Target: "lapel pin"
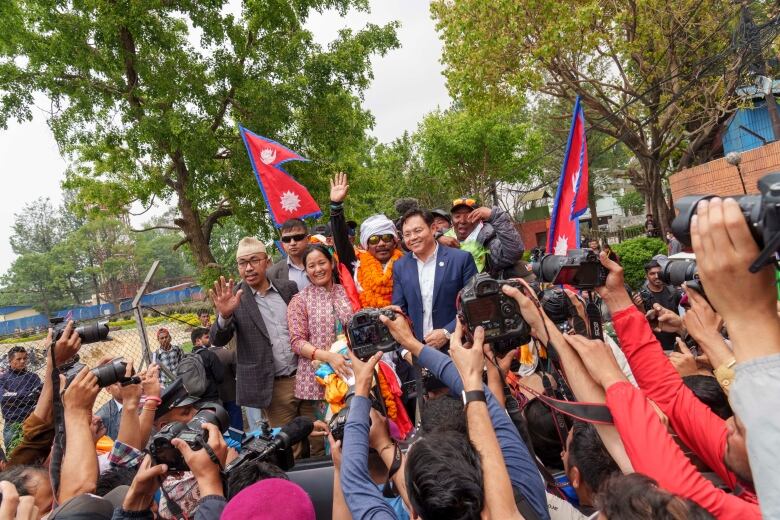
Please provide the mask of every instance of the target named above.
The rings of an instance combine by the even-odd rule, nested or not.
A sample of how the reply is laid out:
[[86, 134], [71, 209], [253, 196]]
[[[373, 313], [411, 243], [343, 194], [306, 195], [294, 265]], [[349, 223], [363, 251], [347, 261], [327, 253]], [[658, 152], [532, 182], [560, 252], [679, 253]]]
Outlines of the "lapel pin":
[[440, 261], [439, 264], [440, 267], [444, 267], [444, 265], [445, 265], [443, 261]]

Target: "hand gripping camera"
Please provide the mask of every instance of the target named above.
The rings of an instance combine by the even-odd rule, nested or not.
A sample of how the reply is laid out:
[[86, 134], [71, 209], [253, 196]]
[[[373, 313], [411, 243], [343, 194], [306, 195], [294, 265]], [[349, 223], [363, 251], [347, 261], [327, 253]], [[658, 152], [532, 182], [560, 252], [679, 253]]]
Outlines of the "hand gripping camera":
[[363, 361], [370, 359], [376, 352], [393, 352], [400, 347], [386, 326], [378, 318], [383, 315], [392, 320], [396, 320], [396, 313], [390, 309], [365, 308], [354, 314], [347, 327], [347, 338], [349, 346], [355, 355]]
[[148, 448], [155, 464], [167, 464], [169, 471], [188, 471], [189, 468], [181, 453], [171, 442], [178, 437], [187, 443], [192, 450], [201, 450], [208, 440], [208, 431], [202, 428], [203, 424], [208, 423], [216, 425], [222, 433], [226, 431], [229, 424], [229, 417], [223, 406], [211, 403], [200, 409], [188, 423], [178, 422], [169, 423], [150, 439]]
[[[89, 325], [83, 325], [74, 329], [74, 332], [80, 336], [82, 345], [106, 340], [109, 333], [108, 322], [99, 322]], [[61, 337], [65, 329], [66, 325], [64, 318], [54, 318], [50, 320], [53, 325], [53, 341], [58, 341]]]
[[478, 326], [484, 327], [485, 335], [485, 342], [490, 344], [494, 352], [500, 357], [515, 348], [530, 341], [530, 328], [522, 316], [516, 301], [502, 292], [501, 287], [505, 285], [520, 287], [518, 283], [512, 280], [495, 280], [486, 273], [478, 273], [463, 288], [460, 293], [460, 309], [464, 322], [471, 332]]
[[579, 289], [587, 290], [602, 286], [605, 284], [608, 273], [607, 269], [602, 266], [596, 253], [590, 249], [569, 249], [566, 255], [545, 254], [532, 264], [532, 268], [539, 281], [559, 285], [570, 285]]
[[[110, 362], [94, 368], [90, 370], [97, 378], [98, 386], [104, 388], [116, 383], [129, 384], [139, 384], [141, 379], [136, 376], [127, 377], [126, 372], [127, 362], [121, 357], [114, 359]], [[66, 378], [66, 386], [70, 384], [76, 376], [86, 365], [82, 363], [78, 362], [78, 354], [73, 360], [67, 364], [60, 367], [60, 371]]]

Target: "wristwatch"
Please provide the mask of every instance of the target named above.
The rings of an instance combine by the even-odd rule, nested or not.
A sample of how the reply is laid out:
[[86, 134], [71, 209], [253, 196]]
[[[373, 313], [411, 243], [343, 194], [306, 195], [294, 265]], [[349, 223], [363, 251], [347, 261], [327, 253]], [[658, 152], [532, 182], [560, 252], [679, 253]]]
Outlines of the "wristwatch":
[[451, 338], [452, 333], [450, 332], [446, 329], [442, 329], [444, 333], [446, 339], [449, 341]]
[[467, 391], [463, 390], [462, 393], [463, 405], [464, 403], [464, 410], [470, 402], [479, 401], [486, 402], [486, 395], [484, 391], [480, 390]]

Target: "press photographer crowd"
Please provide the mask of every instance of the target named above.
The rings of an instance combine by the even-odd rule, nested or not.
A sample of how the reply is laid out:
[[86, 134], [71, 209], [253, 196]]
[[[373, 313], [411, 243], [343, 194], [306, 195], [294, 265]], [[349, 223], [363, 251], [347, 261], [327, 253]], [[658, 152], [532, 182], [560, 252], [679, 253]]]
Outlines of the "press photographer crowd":
[[[209, 291], [213, 309], [204, 309], [192, 334], [192, 353], [174, 344], [165, 327], [156, 332], [159, 345], [140, 363], [116, 357], [89, 368], [79, 361], [80, 347], [111, 337], [106, 325], [57, 324], [48, 334], [44, 378], [27, 369], [28, 353], [20, 346], [8, 350], [8, 369], [0, 377], [5, 453], [0, 481], [0, 519], [339, 519], [706, 519], [780, 518], [780, 416], [775, 411], [780, 390], [780, 324], [775, 254], [780, 250], [780, 207], [775, 173], [759, 182], [760, 194], [736, 198], [688, 197], [679, 200], [670, 238], [679, 254], [653, 257], [645, 266], [646, 281], [636, 292], [627, 287], [618, 255], [596, 238], [578, 250], [534, 251], [528, 263], [517, 227], [507, 212], [463, 196], [443, 210], [407, 206], [395, 221], [380, 213], [358, 224], [346, 219], [348, 176], [339, 173], [331, 182], [329, 222], [310, 228], [303, 220], [289, 219], [279, 229], [285, 256], [274, 264], [264, 241], [248, 236], [236, 244], [235, 260], [240, 280], [220, 278]], [[102, 391], [112, 398], [98, 410], [94, 404]]]

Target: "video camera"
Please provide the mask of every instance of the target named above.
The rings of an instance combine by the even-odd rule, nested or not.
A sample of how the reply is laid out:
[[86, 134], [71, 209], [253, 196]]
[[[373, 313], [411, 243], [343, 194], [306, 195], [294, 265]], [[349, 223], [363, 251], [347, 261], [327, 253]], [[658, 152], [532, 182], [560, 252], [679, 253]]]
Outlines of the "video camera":
[[589, 290], [604, 285], [609, 271], [601, 265], [598, 255], [592, 249], [570, 249], [565, 256], [550, 254], [543, 255], [532, 263], [532, 269], [540, 282], [558, 285], [570, 285], [579, 289]]
[[[127, 363], [123, 357], [118, 357], [103, 365], [93, 368], [90, 370], [97, 378], [98, 386], [104, 388], [119, 382], [124, 385], [140, 383], [140, 378], [134, 375], [130, 377], [126, 376]], [[72, 361], [60, 367], [60, 371], [66, 378], [66, 387], [70, 384], [76, 376], [86, 365], [79, 362], [77, 354]]]
[[506, 284], [515, 287], [522, 287], [514, 280], [496, 280], [486, 273], [479, 273], [469, 280], [461, 291], [459, 300], [461, 314], [467, 328], [472, 333], [477, 326], [482, 326], [485, 332], [485, 342], [490, 344], [495, 354], [501, 357], [513, 349], [531, 340], [530, 327], [521, 315], [517, 302], [503, 293], [501, 287]]
[[[766, 175], [758, 181], [759, 195], [749, 195], [733, 196], [738, 202], [753, 237], [761, 251], [759, 255], [750, 267], [751, 272], [756, 272], [771, 261], [774, 254], [780, 251], [780, 172]], [[678, 213], [671, 226], [672, 232], [679, 241], [687, 246], [691, 246], [690, 224], [699, 201], [711, 199], [715, 195], [693, 195], [683, 197], [674, 204]]]
[[[82, 345], [107, 340], [109, 332], [108, 322], [99, 322], [93, 324], [80, 326], [74, 329], [74, 332], [80, 336]], [[53, 318], [49, 321], [53, 324], [53, 341], [55, 342], [60, 339], [67, 325], [64, 318]]]
[[355, 313], [347, 326], [347, 339], [349, 347], [358, 358], [365, 362], [377, 352], [393, 352], [401, 347], [393, 337], [388, 329], [378, 318], [383, 315], [392, 320], [396, 320], [396, 313], [388, 308], [379, 309], [373, 308], [365, 308]]
[[231, 475], [241, 471], [242, 467], [247, 464], [265, 462], [275, 465], [285, 471], [291, 469], [294, 465], [293, 446], [307, 438], [313, 430], [313, 421], [309, 418], [299, 416], [281, 428], [275, 437], [265, 424], [259, 436], [250, 436], [243, 441], [240, 455], [224, 468], [229, 481]]
[[178, 422], [169, 423], [150, 439], [148, 448], [155, 465], [165, 463], [170, 471], [188, 471], [189, 469], [180, 451], [174, 447], [171, 441], [178, 438], [186, 442], [192, 450], [201, 450], [208, 440], [208, 431], [202, 428], [203, 424], [215, 424], [222, 433], [227, 430], [229, 423], [229, 416], [223, 407], [214, 403], [210, 403], [200, 409], [188, 423]]

